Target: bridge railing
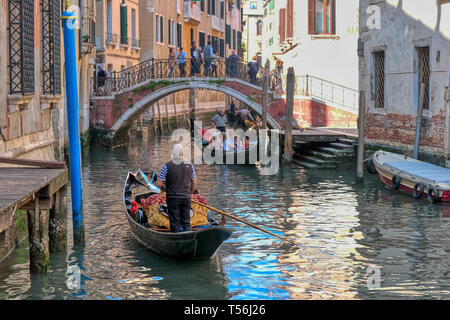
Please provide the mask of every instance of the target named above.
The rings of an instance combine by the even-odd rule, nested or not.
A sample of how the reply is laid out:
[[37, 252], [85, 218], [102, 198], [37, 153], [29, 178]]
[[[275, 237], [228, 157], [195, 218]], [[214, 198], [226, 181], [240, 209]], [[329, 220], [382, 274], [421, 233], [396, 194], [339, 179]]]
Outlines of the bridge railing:
[[[294, 88], [295, 95], [306, 96], [312, 97], [330, 104], [341, 106], [356, 112], [358, 108], [359, 95], [358, 91], [348, 87], [310, 75], [306, 75], [304, 76], [296, 76], [295, 90]], [[282, 75], [281, 78], [274, 76], [272, 76], [271, 89], [282, 95], [286, 94], [286, 75]]]
[[270, 74], [267, 70], [258, 66], [257, 72], [250, 72], [249, 64], [245, 62], [231, 62], [223, 58], [215, 58], [210, 62], [203, 59], [188, 59], [183, 63], [166, 59], [151, 59], [143, 62], [131, 67], [118, 72], [114, 71], [105, 78], [96, 77], [91, 79], [91, 96], [105, 96], [136, 86], [149, 80], [195, 77], [208, 78], [216, 78], [220, 79], [227, 78], [236, 78], [255, 85], [261, 86], [263, 77]]

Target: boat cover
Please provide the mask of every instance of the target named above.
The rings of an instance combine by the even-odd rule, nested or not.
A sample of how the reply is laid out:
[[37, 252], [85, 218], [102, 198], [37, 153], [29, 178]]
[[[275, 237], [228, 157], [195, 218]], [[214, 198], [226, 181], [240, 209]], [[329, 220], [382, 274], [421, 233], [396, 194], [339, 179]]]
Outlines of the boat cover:
[[439, 183], [450, 183], [450, 170], [436, 165], [425, 162], [399, 161], [394, 161], [390, 162], [385, 162], [385, 164], [397, 170], [405, 172], [413, 176], [417, 176], [419, 178], [436, 181], [434, 182]]

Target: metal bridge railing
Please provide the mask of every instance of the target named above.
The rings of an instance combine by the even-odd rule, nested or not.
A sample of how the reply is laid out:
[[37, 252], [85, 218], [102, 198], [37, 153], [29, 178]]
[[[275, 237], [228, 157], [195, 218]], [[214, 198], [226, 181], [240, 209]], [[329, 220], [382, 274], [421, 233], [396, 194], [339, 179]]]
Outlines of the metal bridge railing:
[[[306, 75], [304, 76], [296, 76], [295, 91], [295, 95], [307, 96], [312, 97], [330, 104], [346, 107], [356, 112], [358, 110], [359, 92], [356, 90], [314, 76]], [[274, 90], [281, 95], [285, 94], [286, 79], [287, 75], [282, 75], [281, 79], [276, 77], [272, 77], [272, 90]]]
[[262, 85], [262, 79], [270, 74], [267, 70], [258, 66], [257, 73], [251, 72], [248, 64], [244, 62], [230, 62], [226, 59], [220, 58], [215, 58], [210, 62], [203, 59], [186, 59], [186, 63], [178, 63], [178, 61], [170, 61], [167, 59], [151, 59], [131, 67], [118, 72], [114, 71], [105, 78], [96, 77], [91, 79], [91, 95], [96, 96], [104, 96], [130, 88], [144, 83], [149, 80], [195, 77], [224, 79], [225, 78], [237, 78], [246, 82], [260, 86]]

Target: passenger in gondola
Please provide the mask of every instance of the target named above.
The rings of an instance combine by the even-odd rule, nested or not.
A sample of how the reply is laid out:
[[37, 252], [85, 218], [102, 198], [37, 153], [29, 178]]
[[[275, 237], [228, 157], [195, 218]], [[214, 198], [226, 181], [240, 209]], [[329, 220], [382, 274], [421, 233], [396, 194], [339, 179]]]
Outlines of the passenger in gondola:
[[249, 138], [247, 135], [245, 138], [244, 147], [247, 152], [249, 149]]
[[241, 147], [241, 143], [236, 135], [235, 137], [234, 135], [233, 145], [234, 143], [234, 150], [235, 152], [239, 151], [239, 150], [242, 146]]
[[183, 146], [180, 144], [174, 144], [172, 151], [172, 160], [163, 165], [155, 185], [160, 188], [165, 187], [166, 193], [166, 200], [170, 225], [171, 232], [191, 231], [190, 219], [191, 195], [197, 188], [197, 183], [195, 171], [193, 165], [183, 160]]
[[246, 127], [246, 121], [250, 121], [254, 123], [255, 121], [251, 113], [248, 109], [242, 108], [244, 109], [239, 110], [237, 114], [237, 116], [242, 126]]

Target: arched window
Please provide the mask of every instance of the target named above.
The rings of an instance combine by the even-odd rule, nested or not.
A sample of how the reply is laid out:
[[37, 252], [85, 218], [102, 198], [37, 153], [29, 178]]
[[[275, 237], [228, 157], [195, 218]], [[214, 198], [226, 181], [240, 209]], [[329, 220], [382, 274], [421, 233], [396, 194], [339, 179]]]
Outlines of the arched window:
[[263, 28], [263, 24], [262, 20], [258, 20], [256, 26], [257, 26], [256, 33], [259, 37], [260, 35], [261, 37]]

